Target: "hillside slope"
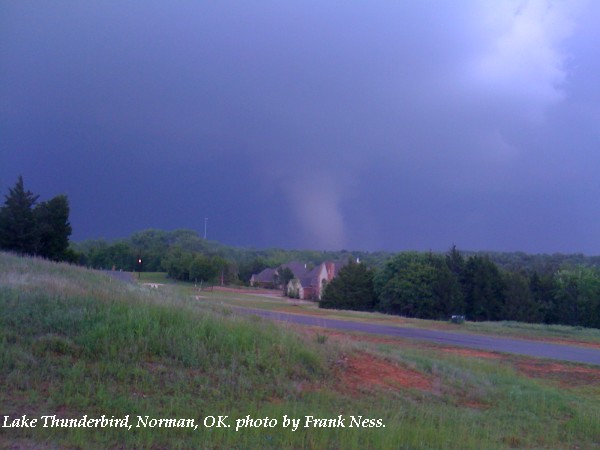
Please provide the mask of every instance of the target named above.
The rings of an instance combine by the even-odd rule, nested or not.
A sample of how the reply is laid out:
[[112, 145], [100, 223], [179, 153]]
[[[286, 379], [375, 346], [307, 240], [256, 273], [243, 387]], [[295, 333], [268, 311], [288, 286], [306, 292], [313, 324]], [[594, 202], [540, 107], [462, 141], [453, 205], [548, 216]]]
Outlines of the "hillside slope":
[[[328, 355], [322, 346], [301, 340], [295, 335], [262, 320], [234, 317], [219, 308], [212, 309], [164, 292], [158, 293], [133, 284], [123, 283], [98, 273], [79, 268], [5, 254], [0, 254], [0, 375], [2, 414], [38, 416], [44, 414], [58, 414], [65, 417], [135, 416], [199, 418], [211, 415], [230, 415], [239, 408], [246, 414], [266, 400], [296, 395], [298, 383], [317, 383], [328, 377]], [[201, 435], [164, 430], [159, 433], [133, 429], [126, 434], [115, 428], [87, 430], [75, 429], [38, 429], [19, 429], [0, 436], [0, 440], [20, 438], [54, 442], [87, 446], [90, 441], [102, 446], [120, 443], [157, 445], [206, 442]]]

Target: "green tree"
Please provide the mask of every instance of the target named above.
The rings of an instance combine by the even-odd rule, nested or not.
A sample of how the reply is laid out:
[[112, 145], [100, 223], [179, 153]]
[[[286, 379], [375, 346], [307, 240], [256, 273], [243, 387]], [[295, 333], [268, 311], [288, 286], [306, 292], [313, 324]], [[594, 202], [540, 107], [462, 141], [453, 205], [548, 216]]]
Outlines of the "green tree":
[[274, 283], [276, 286], [280, 286], [285, 291], [290, 280], [294, 279], [294, 274], [290, 268], [286, 267], [282, 268], [280, 267], [277, 272], [275, 276]]
[[349, 264], [340, 269], [338, 276], [333, 279], [326, 287], [318, 306], [322, 308], [358, 310], [369, 311], [374, 309], [376, 300], [375, 298], [373, 282], [373, 272], [367, 268], [364, 264], [356, 263], [351, 260]]
[[9, 193], [5, 198], [4, 206], [0, 210], [0, 249], [12, 251], [23, 254], [36, 255], [55, 260], [72, 260], [76, 255], [69, 250], [69, 237], [72, 231], [69, 221], [69, 204], [66, 195], [60, 195], [50, 200], [36, 204], [38, 196], [29, 191], [25, 190], [22, 176], [19, 176], [17, 182], [13, 188], [9, 189]]
[[159, 271], [161, 268], [161, 260], [168, 250], [168, 233], [165, 231], [154, 229], [148, 229], [134, 233], [130, 238], [129, 242], [135, 253], [143, 255], [144, 266], [144, 270], [150, 272]]
[[458, 281], [461, 280], [464, 272], [465, 264], [464, 258], [455, 245], [453, 245], [450, 249], [445, 256], [446, 265], [451, 272], [456, 276]]
[[166, 254], [161, 263], [162, 268], [166, 271], [169, 277], [178, 280], [186, 281], [190, 280], [190, 269], [194, 256], [191, 252], [185, 251], [178, 247], [173, 247]]
[[556, 323], [593, 327], [600, 327], [600, 272], [596, 269], [579, 266], [574, 268], [561, 270], [555, 273], [555, 279], [554, 306], [551, 317], [551, 322]]
[[238, 271], [240, 280], [244, 283], [248, 284], [252, 275], [259, 273], [266, 268], [270, 266], [262, 257], [256, 257], [248, 261], [244, 261], [240, 263]]
[[117, 269], [121, 269], [129, 271], [137, 271], [142, 269], [145, 265], [145, 257], [142, 257], [143, 265], [142, 267], [138, 267], [137, 261], [139, 256], [127, 242], [122, 241], [116, 242], [106, 248], [106, 263], [107, 261], [106, 269], [110, 269], [114, 266]]
[[241, 281], [239, 277], [239, 267], [236, 261], [232, 260], [226, 260], [226, 265], [223, 271], [223, 282], [226, 284], [236, 284], [240, 285]]
[[505, 301], [501, 316], [503, 320], [511, 320], [525, 322], [536, 322], [541, 320], [540, 308], [531, 289], [529, 278], [524, 274], [516, 272], [507, 272], [502, 273], [506, 289]]
[[530, 276], [529, 286], [535, 303], [539, 309], [538, 313], [539, 315], [539, 322], [548, 323], [556, 323], [556, 319], [554, 317], [555, 309], [554, 300], [555, 284], [554, 273], [549, 271], [540, 272], [536, 271]]
[[193, 256], [190, 262], [189, 269], [189, 278], [191, 281], [212, 282], [216, 279], [217, 273], [214, 266], [209, 258], [202, 254], [197, 254]]
[[581, 267], [579, 273], [579, 289], [578, 308], [580, 315], [579, 325], [590, 327], [600, 328], [600, 270], [592, 268]]
[[217, 280], [221, 283], [226, 281], [228, 277], [229, 263], [226, 259], [219, 255], [215, 255], [210, 258], [210, 263], [215, 274], [213, 281]]
[[179, 230], [175, 230], [169, 234], [168, 238], [171, 245], [180, 247], [185, 250], [191, 252], [205, 252], [208, 250], [206, 241], [201, 238], [196, 231], [192, 230], [181, 229]]
[[72, 230], [69, 220], [69, 204], [66, 195], [60, 195], [50, 200], [37, 204], [33, 210], [33, 215], [36, 226], [35, 253], [43, 257], [58, 261], [68, 259], [69, 240]]
[[14, 187], [9, 189], [9, 194], [5, 196], [5, 201], [4, 205], [0, 210], [0, 248], [4, 250], [13, 251], [22, 254], [34, 254], [36, 249], [36, 243], [38, 234], [38, 230], [33, 212], [33, 208], [39, 196], [35, 195], [31, 192], [25, 190], [22, 176], [19, 176], [18, 180]]
[[86, 243], [86, 247], [83, 251], [84, 255], [84, 261], [85, 265], [94, 269], [106, 268], [110, 268], [110, 263], [108, 259], [108, 251], [107, 253], [108, 243], [103, 239], [98, 239], [100, 240], [88, 241]]
[[448, 256], [444, 257], [430, 255], [430, 263], [435, 269], [435, 275], [432, 288], [436, 304], [434, 314], [439, 319], [447, 319], [453, 315], [465, 315], [465, 306], [464, 295], [460, 281], [462, 276], [462, 268], [458, 268], [454, 259], [449, 259], [453, 264], [449, 264]]
[[465, 294], [466, 308], [467, 318], [471, 320], [502, 320], [503, 305], [505, 301], [505, 283], [497, 266], [487, 256], [472, 256], [467, 262], [465, 268], [463, 282]]
[[396, 255], [387, 261], [381, 270], [378, 270], [374, 277], [374, 285], [376, 296], [380, 296], [386, 284], [390, 282], [397, 274], [407, 269], [412, 262], [423, 262], [425, 258], [424, 255], [414, 252], [404, 252]]
[[385, 312], [415, 317], [433, 319], [446, 319], [453, 314], [464, 314], [465, 306], [463, 293], [459, 275], [463, 270], [463, 260], [455, 247], [444, 257], [440, 255], [411, 252], [402, 253], [389, 260], [386, 264], [377, 274], [375, 278], [376, 291], [379, 302], [379, 309]]
[[433, 287], [436, 277], [436, 272], [434, 267], [429, 264], [424, 260], [419, 261], [415, 260], [410, 262], [401, 270], [396, 273], [384, 286], [379, 297], [379, 308], [384, 312], [411, 317], [428, 318], [437, 318], [436, 309], [436, 301]]

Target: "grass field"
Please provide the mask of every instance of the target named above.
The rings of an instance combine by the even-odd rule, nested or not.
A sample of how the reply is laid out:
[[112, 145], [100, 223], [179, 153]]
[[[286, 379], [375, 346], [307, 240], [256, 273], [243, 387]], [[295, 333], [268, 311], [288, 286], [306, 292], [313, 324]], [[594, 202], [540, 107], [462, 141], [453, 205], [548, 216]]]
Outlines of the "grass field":
[[[64, 265], [0, 254], [0, 416], [5, 426], [25, 418], [38, 420], [36, 427], [0, 427], [0, 447], [19, 448], [187, 448], [488, 449], [523, 448], [574, 449], [600, 448], [600, 368], [466, 351], [450, 351], [432, 346], [408, 344], [399, 339], [364, 339], [359, 336], [314, 329], [286, 328], [258, 318], [238, 316], [220, 303], [258, 300], [253, 295], [193, 290], [189, 285], [166, 285], [158, 290], [116, 281], [101, 274]], [[73, 426], [97, 418], [96, 426], [43, 427], [43, 416], [74, 420]], [[129, 427], [100, 426], [103, 414], [105, 419], [118, 419]], [[570, 339], [590, 339], [586, 330], [569, 330]], [[255, 421], [249, 425], [236, 430], [236, 421], [249, 417]], [[166, 427], [161, 425], [189, 424], [192, 418], [197, 428]], [[141, 282], [162, 282], [157, 273]], [[296, 430], [283, 419], [298, 419]], [[306, 417], [332, 419], [319, 423]]]

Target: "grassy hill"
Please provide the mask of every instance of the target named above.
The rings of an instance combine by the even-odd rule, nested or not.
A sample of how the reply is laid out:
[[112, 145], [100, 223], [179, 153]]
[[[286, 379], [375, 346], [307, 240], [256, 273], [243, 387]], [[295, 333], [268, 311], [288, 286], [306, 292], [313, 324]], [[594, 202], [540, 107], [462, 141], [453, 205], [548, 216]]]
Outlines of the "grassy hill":
[[[564, 387], [565, 379], [536, 378], [518, 369], [524, 360], [516, 358], [474, 357], [396, 342], [359, 341], [346, 337], [334, 338], [322, 332], [300, 332], [254, 317], [241, 317], [218, 305], [204, 304], [167, 287], [158, 291], [115, 280], [98, 272], [0, 253], [0, 420], [0, 447], [75, 448], [137, 447], [216, 448], [488, 448], [532, 447], [541, 448], [590, 448], [600, 446], [600, 386], [595, 369], [565, 364], [569, 374], [592, 374]], [[89, 426], [43, 426], [46, 415]], [[236, 428], [236, 422], [248, 416], [274, 426]], [[6, 427], [26, 414], [26, 420], [37, 419], [36, 427]], [[284, 416], [300, 420], [297, 430], [284, 426]], [[192, 421], [197, 429], [157, 426], [180, 423]], [[101, 417], [115, 425], [126, 423], [129, 427], [102, 426]], [[229, 428], [218, 426], [218, 416], [224, 416]], [[332, 419], [318, 423], [306, 417]], [[165, 423], [157, 419], [177, 419]]]

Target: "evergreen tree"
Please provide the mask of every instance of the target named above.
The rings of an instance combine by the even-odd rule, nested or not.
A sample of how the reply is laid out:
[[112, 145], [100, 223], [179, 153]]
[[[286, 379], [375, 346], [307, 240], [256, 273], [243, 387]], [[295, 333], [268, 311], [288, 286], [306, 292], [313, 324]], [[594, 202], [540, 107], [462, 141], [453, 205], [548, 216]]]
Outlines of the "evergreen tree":
[[38, 204], [33, 210], [33, 216], [35, 220], [36, 228], [35, 254], [47, 258], [58, 261], [66, 259], [69, 245], [69, 236], [71, 235], [72, 229], [68, 220], [69, 216], [69, 204], [66, 195], [60, 195], [48, 201]]
[[450, 249], [445, 256], [446, 266], [447, 264], [448, 269], [453, 272], [459, 281], [461, 281], [465, 267], [465, 262], [463, 256], [454, 244]]
[[524, 273], [512, 272], [507, 271], [502, 273], [506, 288], [505, 302], [503, 306], [503, 311], [500, 317], [504, 320], [511, 320], [525, 322], [536, 322], [540, 320], [541, 316], [539, 312], [540, 309], [531, 290], [530, 280]]
[[477, 321], [488, 320], [501, 320], [505, 301], [506, 285], [497, 266], [488, 258], [488, 257], [472, 256], [466, 263], [463, 282], [465, 294], [466, 312], [468, 319]]
[[14, 187], [9, 189], [9, 194], [5, 196], [5, 201], [4, 205], [0, 210], [0, 249], [16, 252], [22, 254], [34, 254], [36, 248], [36, 244], [38, 231], [32, 208], [36, 203], [38, 196], [29, 191], [25, 190], [22, 176], [19, 176], [18, 180]]
[[464, 295], [460, 281], [463, 273], [452, 270], [457, 266], [449, 266], [448, 255], [445, 259], [440, 256], [434, 256], [430, 258], [430, 263], [435, 269], [435, 276], [432, 287], [436, 303], [436, 312], [432, 313], [432, 317], [443, 319], [447, 319], [453, 315], [465, 315], [465, 304]]
[[539, 319], [535, 322], [552, 323], [556, 323], [554, 298], [556, 287], [555, 283], [554, 272], [542, 273], [541, 274], [536, 271], [530, 276], [530, 288], [534, 301], [537, 306], [536, 317]]
[[67, 196], [61, 195], [35, 205], [39, 196], [25, 190], [22, 176], [19, 176], [14, 188], [9, 189], [9, 193], [5, 198], [4, 206], [0, 210], [0, 249], [12, 251], [22, 254], [36, 255], [55, 260], [73, 259], [74, 254], [69, 251], [69, 237], [72, 230], [68, 221], [69, 213], [69, 206]]
[[373, 286], [373, 273], [363, 264], [350, 261], [349, 264], [340, 269], [338, 276], [333, 279], [327, 286], [318, 307], [324, 308], [337, 309], [362, 310], [367, 311], [373, 310], [375, 305], [375, 298]]

